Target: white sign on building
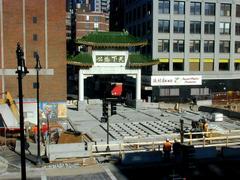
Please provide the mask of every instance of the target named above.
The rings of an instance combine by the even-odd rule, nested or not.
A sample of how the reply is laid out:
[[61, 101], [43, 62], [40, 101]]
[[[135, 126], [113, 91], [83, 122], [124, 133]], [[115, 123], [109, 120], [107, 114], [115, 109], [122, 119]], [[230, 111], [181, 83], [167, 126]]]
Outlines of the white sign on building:
[[191, 75], [193, 76], [151, 76], [151, 86], [169, 86], [186, 85], [202, 85], [202, 76], [197, 76]]

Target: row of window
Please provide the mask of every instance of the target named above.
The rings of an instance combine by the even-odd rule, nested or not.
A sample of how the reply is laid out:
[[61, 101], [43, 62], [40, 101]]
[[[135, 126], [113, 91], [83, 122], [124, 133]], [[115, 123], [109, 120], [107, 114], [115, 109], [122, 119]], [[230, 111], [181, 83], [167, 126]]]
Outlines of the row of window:
[[[159, 39], [158, 42], [158, 52], [169, 52], [170, 50], [170, 40], [166, 39]], [[201, 51], [201, 41], [199, 40], [190, 40], [189, 45], [189, 51], [192, 53], [200, 53]], [[173, 40], [173, 52], [184, 52], [184, 47], [185, 41], [183, 40]], [[207, 53], [214, 53], [215, 41], [213, 40], [204, 40], [204, 52]], [[230, 51], [230, 41], [222, 40], [223, 41], [219, 41], [219, 52], [222, 53], [229, 53]], [[240, 41], [235, 41], [235, 53], [240, 53]]]
[[[158, 10], [159, 14], [170, 14], [170, 1], [168, 0], [159, 0]], [[205, 15], [210, 16], [215, 16], [216, 12], [216, 4], [211, 2], [205, 2], [204, 11]], [[200, 2], [190, 2], [190, 14], [193, 15], [201, 15], [202, 5], [202, 3]], [[185, 14], [185, 2], [183, 1], [174, 1], [174, 14]], [[227, 3], [221, 3], [220, 6], [220, 15], [223, 16], [231, 16], [231, 4]], [[237, 5], [236, 8], [236, 17], [240, 17], [240, 5]]]
[[[159, 95], [162, 96], [179, 96], [180, 94], [180, 89], [178, 88], [161, 88], [160, 91]], [[203, 87], [205, 88], [189, 88], [191, 89], [191, 93], [190, 94], [195, 96], [198, 95], [196, 96], [203, 95], [209, 95], [210, 93], [209, 88]]]
[[[173, 71], [184, 71], [184, 59], [173, 59], [172, 64]], [[229, 59], [221, 59], [218, 64], [219, 71], [229, 71], [230, 69], [230, 63]], [[208, 61], [204, 61], [203, 64], [203, 71], [214, 71], [214, 60], [212, 59], [206, 60]], [[196, 61], [189, 61], [189, 71], [200, 71], [200, 66], [201, 66], [199, 58], [198, 60], [197, 58]], [[169, 71], [170, 69], [170, 62], [168, 61], [164, 61], [166, 62], [160, 62], [158, 65], [158, 71]], [[236, 71], [240, 71], [240, 62], [238, 59], [235, 63], [234, 61], [234, 70]], [[168, 60], [167, 58], [166, 60]]]
[[[170, 21], [168, 20], [159, 20], [158, 23], [158, 32], [161, 33], [169, 33], [170, 31]], [[175, 33], [185, 33], [185, 21], [179, 20], [174, 20], [173, 31]], [[201, 34], [201, 21], [190, 21], [190, 33], [193, 34]], [[220, 34], [231, 34], [231, 23], [229, 22], [220, 22]], [[215, 22], [204, 22], [204, 33], [207, 34], [215, 34]], [[236, 35], [240, 35], [240, 23], [236, 23], [235, 26], [235, 33]]]

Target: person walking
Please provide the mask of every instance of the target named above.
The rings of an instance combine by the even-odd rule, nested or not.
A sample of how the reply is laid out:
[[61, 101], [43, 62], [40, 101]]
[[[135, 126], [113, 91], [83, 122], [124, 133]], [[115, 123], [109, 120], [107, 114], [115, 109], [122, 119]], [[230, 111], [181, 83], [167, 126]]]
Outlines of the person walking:
[[41, 128], [44, 144], [46, 142], [48, 135], [48, 127], [46, 123], [44, 121], [42, 124], [42, 130]]
[[177, 162], [180, 160], [181, 156], [181, 146], [180, 142], [176, 139], [174, 139], [173, 148], [173, 152], [176, 163]]
[[38, 140], [38, 129], [37, 125], [34, 125], [32, 129], [32, 131], [34, 135], [34, 138], [36, 144]]
[[172, 145], [168, 138], [167, 138], [163, 145], [164, 156], [165, 160], [169, 160], [170, 158], [170, 154], [172, 147]]

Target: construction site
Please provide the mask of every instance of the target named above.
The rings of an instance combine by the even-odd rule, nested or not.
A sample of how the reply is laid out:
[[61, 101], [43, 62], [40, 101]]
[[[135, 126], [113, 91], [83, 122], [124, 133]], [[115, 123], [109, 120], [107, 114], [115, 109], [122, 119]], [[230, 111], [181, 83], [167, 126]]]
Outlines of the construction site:
[[[142, 102], [140, 107], [136, 109], [120, 103], [116, 105], [116, 114], [109, 115], [108, 122], [104, 122], [102, 118], [103, 112], [103, 107], [102, 100], [89, 100], [85, 110], [78, 111], [72, 100], [68, 102], [68, 118], [52, 120], [48, 122], [45, 118], [40, 121], [48, 123], [48, 135], [47, 139], [41, 138], [41, 154], [42, 164], [36, 166], [37, 146], [32, 129], [35, 125], [25, 121], [25, 128], [27, 144], [26, 148], [27, 170], [27, 175], [32, 178], [58, 177], [57, 168], [62, 170], [61, 176], [69, 177], [70, 174], [76, 178], [80, 177], [102, 179], [112, 179], [112, 176], [118, 179], [129, 179], [128, 175], [124, 175], [112, 165], [116, 163], [125, 168], [134, 166], [143, 168], [147, 165], [160, 165], [163, 169], [175, 163], [173, 152], [167, 164], [163, 156], [163, 145], [166, 139], [169, 139], [172, 144], [176, 141], [181, 143], [182, 147], [182, 161], [178, 163], [187, 163], [187, 167], [192, 161], [207, 162], [217, 161], [222, 162], [233, 160], [238, 160], [240, 156], [239, 143], [240, 145], [240, 131], [239, 112], [228, 109], [230, 103], [237, 107], [239, 103], [228, 97], [227, 101], [220, 100], [222, 103], [213, 100], [212, 106], [201, 106], [193, 103], [176, 104], [160, 102], [158, 103]], [[18, 108], [14, 101], [11, 97], [10, 93], [6, 93], [6, 98], [1, 100], [0, 110], [1, 116], [1, 150], [0, 154], [1, 160], [0, 164], [1, 168], [1, 179], [9, 179], [20, 178], [20, 149]], [[191, 175], [181, 174], [181, 177]], [[111, 110], [109, 105], [107, 112]], [[207, 129], [203, 126], [207, 123]], [[170, 175], [164, 174], [163, 177]], [[41, 174], [37, 173], [40, 170]]]

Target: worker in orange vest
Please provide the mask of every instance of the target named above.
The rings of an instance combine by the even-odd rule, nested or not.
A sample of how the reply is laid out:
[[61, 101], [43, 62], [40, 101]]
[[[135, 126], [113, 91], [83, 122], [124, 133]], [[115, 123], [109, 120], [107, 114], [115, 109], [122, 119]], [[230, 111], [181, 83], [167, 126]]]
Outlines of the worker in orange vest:
[[37, 144], [38, 136], [38, 130], [37, 125], [34, 125], [32, 129], [32, 131], [34, 135], [35, 144], [36, 142]]
[[42, 124], [42, 130], [41, 128], [43, 139], [44, 139], [44, 143], [47, 139], [48, 133], [48, 126], [44, 121]]
[[163, 145], [164, 157], [167, 161], [168, 160], [170, 159], [170, 154], [172, 147], [172, 145], [170, 141], [168, 140], [170, 139], [166, 139], [166, 140]]

